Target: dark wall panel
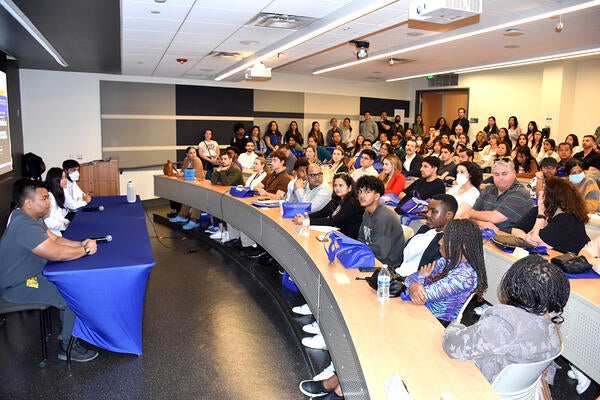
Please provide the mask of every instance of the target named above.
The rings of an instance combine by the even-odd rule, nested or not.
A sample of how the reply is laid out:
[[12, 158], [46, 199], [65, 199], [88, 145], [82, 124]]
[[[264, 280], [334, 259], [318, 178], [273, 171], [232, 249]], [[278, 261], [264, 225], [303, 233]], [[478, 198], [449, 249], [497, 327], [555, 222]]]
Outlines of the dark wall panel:
[[226, 88], [176, 85], [176, 115], [223, 116], [252, 116], [254, 111], [254, 99], [253, 90], [249, 89]]
[[187, 145], [197, 145], [200, 141], [204, 139], [204, 130], [208, 128], [213, 129], [213, 139], [217, 141], [220, 145], [229, 144], [233, 136], [233, 126], [239, 122], [243, 123], [246, 129], [246, 132], [250, 133], [251, 128], [253, 125], [253, 121], [243, 120], [226, 121], [218, 120], [178, 120], [176, 124], [177, 137], [176, 142], [178, 146]]
[[405, 117], [409, 110], [410, 102], [403, 100], [385, 99], [360, 97], [360, 110], [361, 116], [366, 111], [370, 111], [371, 115], [375, 117], [380, 115], [384, 111], [388, 113], [389, 118], [393, 119], [395, 109], [405, 109]]

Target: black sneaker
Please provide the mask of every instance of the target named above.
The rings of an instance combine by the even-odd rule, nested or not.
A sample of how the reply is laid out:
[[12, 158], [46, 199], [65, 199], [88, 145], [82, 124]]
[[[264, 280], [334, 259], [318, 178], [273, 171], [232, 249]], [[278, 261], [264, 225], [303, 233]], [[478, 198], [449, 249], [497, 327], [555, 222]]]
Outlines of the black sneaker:
[[[92, 360], [98, 357], [98, 353], [97, 351], [85, 348], [77, 339], [73, 345], [71, 352], [71, 361], [78, 362], [87, 362]], [[58, 359], [61, 360], [66, 361], [67, 359], [66, 349], [63, 349], [63, 345], [61, 343], [58, 354]]]

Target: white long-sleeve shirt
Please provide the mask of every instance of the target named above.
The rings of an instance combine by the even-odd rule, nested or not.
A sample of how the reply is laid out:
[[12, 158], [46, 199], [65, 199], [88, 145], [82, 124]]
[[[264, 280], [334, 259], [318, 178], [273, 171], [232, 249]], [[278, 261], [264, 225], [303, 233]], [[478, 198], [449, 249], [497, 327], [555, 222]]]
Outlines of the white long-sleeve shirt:
[[49, 229], [58, 236], [62, 236], [61, 231], [65, 230], [68, 225], [70, 221], [64, 217], [69, 213], [66, 209], [59, 207], [53, 194], [49, 191], [49, 195], [51, 206], [50, 213], [44, 218], [44, 222]]
[[65, 199], [65, 203], [64, 205], [66, 209], [73, 210], [87, 205], [87, 203], [84, 199], [83, 201], [84, 193], [79, 187], [76, 182], [71, 181], [67, 179], [67, 188], [64, 189]]

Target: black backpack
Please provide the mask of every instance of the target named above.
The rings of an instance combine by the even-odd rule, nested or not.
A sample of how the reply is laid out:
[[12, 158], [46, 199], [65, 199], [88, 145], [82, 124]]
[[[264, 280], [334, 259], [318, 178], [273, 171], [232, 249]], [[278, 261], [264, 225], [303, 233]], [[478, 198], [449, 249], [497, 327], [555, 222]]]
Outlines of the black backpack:
[[24, 177], [36, 180], [41, 180], [41, 175], [45, 172], [46, 168], [42, 158], [33, 153], [29, 152], [23, 156], [22, 169], [22, 173], [23, 177]]

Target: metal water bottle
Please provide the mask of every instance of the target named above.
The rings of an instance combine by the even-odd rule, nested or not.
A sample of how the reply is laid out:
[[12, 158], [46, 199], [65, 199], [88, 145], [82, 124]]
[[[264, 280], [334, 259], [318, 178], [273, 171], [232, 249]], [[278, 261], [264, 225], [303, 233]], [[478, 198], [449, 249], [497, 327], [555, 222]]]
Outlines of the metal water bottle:
[[131, 181], [130, 180], [127, 184], [127, 201], [130, 203], [135, 203], [136, 199], [136, 196], [133, 182]]

